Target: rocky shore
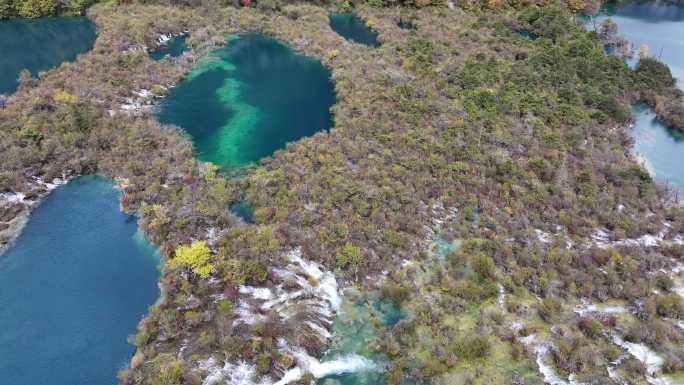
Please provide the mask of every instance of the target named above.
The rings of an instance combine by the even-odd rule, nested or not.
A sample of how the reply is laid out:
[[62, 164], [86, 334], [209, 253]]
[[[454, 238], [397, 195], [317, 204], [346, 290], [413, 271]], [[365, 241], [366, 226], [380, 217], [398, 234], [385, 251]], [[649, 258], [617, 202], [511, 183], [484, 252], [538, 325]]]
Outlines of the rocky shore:
[[0, 254], [10, 247], [20, 234], [27, 222], [31, 211], [41, 203], [48, 195], [52, 190], [74, 178], [74, 177], [64, 174], [62, 178], [55, 178], [50, 182], [46, 182], [40, 178], [36, 177], [26, 190], [21, 192], [10, 192], [0, 193]]

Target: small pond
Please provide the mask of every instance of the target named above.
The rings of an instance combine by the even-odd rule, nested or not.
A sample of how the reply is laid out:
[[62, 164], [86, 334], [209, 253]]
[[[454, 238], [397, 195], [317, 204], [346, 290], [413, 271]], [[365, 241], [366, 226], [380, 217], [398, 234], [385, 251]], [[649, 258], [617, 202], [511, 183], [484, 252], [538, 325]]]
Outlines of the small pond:
[[136, 218], [122, 213], [119, 208], [119, 193], [109, 180], [93, 177], [82, 177], [56, 189], [32, 214], [26, 227], [15, 244], [0, 256], [0, 380], [3, 384], [40, 385], [50, 384], [61, 385], [81, 384], [110, 385], [118, 384], [117, 372], [127, 366], [135, 348], [127, 343], [127, 337], [136, 333], [137, 324], [158, 297], [159, 256], [138, 230]]
[[178, 57], [189, 50], [190, 48], [187, 43], [187, 35], [183, 35], [170, 38], [159, 46], [156, 50], [150, 52], [150, 57], [154, 60], [158, 61], [163, 59], [167, 57]]
[[260, 34], [250, 33], [232, 37], [226, 46], [217, 50], [208, 58], [199, 64], [162, 102], [158, 117], [161, 123], [178, 126], [185, 130], [193, 140], [199, 159], [229, 168], [246, 165], [273, 154], [276, 150], [284, 148], [286, 144], [331, 128], [333, 124], [333, 117], [330, 110], [336, 99], [330, 71], [317, 61], [296, 53], [281, 42]]
[[[610, 17], [618, 26], [618, 33], [623, 36], [637, 49], [643, 44], [647, 44], [650, 55], [657, 57], [669, 66], [673, 74], [677, 79], [681, 89], [684, 85], [684, 38], [684, 7], [675, 3], [659, 1], [635, 1], [611, 2], [604, 6], [597, 17], [588, 21], [590, 30]], [[684, 192], [684, 170], [681, 166], [684, 162], [684, 141], [681, 133], [667, 128], [655, 119], [655, 114], [644, 106], [635, 106], [634, 111], [635, 124], [634, 133], [636, 142], [635, 151], [645, 162], [656, 179], [670, 182]], [[630, 65], [634, 66], [639, 57], [630, 60]]]
[[96, 38], [96, 26], [89, 19], [81, 17], [58, 17], [54, 18], [45, 18], [33, 20], [19, 19], [0, 21], [0, 94], [10, 94], [17, 90], [19, 73], [23, 69], [28, 69], [34, 77], [41, 71], [45, 71], [57, 67], [63, 62], [74, 61], [77, 55], [88, 51], [92, 48]]
[[248, 224], [252, 224], [255, 223], [255, 216], [254, 209], [248, 202], [244, 201], [240, 201], [230, 207], [231, 212], [238, 217]]
[[358, 43], [374, 47], [380, 46], [378, 39], [378, 33], [369, 27], [355, 14], [350, 12], [344, 13], [335, 13], [330, 15], [330, 26], [334, 31], [346, 39]]

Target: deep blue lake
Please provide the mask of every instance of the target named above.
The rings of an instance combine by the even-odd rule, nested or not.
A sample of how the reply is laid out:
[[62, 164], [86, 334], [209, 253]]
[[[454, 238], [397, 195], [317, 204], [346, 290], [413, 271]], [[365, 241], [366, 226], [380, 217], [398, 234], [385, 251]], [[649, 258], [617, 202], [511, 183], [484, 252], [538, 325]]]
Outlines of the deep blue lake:
[[88, 51], [92, 48], [96, 38], [96, 26], [89, 19], [82, 17], [56, 17], [31, 20], [19, 19], [0, 21], [0, 94], [10, 94], [16, 91], [18, 84], [17, 80], [21, 69], [28, 69], [34, 77], [41, 71], [45, 71], [57, 67], [63, 62], [76, 60], [77, 55]]
[[82, 177], [56, 189], [31, 215], [27, 226], [15, 245], [0, 257], [0, 384], [17, 385], [115, 385], [117, 371], [127, 366], [135, 348], [127, 343], [127, 337], [136, 333], [137, 323], [159, 296], [157, 267], [159, 259], [154, 248], [140, 235], [135, 218], [119, 211], [119, 194], [109, 180], [93, 177]]

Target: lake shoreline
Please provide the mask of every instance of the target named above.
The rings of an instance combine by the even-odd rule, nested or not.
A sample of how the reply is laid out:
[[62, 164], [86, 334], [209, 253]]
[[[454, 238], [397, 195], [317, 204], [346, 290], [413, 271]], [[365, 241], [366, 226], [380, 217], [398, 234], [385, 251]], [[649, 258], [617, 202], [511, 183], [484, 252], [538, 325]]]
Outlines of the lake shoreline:
[[150, 305], [159, 297], [159, 275], [157, 249], [145, 240], [134, 217], [121, 211], [119, 190], [110, 178], [93, 175], [79, 178], [50, 189], [51, 194], [31, 205], [37, 207], [15, 243], [0, 260], [1, 291], [0, 303], [6, 311], [1, 317], [0, 354], [5, 357], [0, 364], [0, 374], [10, 382], [26, 384], [61, 383], [87, 383], [114, 384], [116, 373], [134, 352], [135, 347], [125, 338], [135, 331], [141, 317], [146, 316]]
[[16, 213], [7, 220], [0, 222], [0, 226], [6, 224], [6, 228], [0, 230], [0, 257], [15, 244], [28, 222], [31, 214], [34, 209], [40, 206], [53, 190], [65, 184], [79, 176], [68, 176], [64, 175], [63, 179], [57, 178], [53, 179], [52, 183], [46, 183], [40, 179], [36, 179], [34, 186], [41, 190], [31, 199], [26, 199], [26, 193], [19, 192], [0, 194], [0, 214], [7, 215], [12, 215], [13, 209]]

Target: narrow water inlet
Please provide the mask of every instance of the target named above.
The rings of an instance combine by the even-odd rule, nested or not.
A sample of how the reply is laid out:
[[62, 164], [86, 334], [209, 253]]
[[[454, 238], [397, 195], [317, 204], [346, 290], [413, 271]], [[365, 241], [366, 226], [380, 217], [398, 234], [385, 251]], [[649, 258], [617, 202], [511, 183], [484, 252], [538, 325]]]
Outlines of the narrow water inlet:
[[349, 12], [343, 13], [334, 13], [329, 16], [330, 26], [333, 30], [341, 36], [350, 41], [374, 47], [379, 47], [380, 43], [378, 39], [379, 34], [364, 23], [355, 13]]
[[170, 37], [166, 37], [167, 40], [164, 40], [154, 51], [150, 52], [150, 56], [153, 60], [158, 61], [163, 59], [167, 57], [175, 58], [180, 56], [184, 53], [190, 50], [190, 48], [187, 43], [187, 35], [179, 35], [181, 36]]

